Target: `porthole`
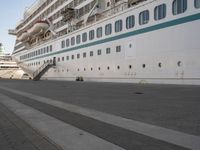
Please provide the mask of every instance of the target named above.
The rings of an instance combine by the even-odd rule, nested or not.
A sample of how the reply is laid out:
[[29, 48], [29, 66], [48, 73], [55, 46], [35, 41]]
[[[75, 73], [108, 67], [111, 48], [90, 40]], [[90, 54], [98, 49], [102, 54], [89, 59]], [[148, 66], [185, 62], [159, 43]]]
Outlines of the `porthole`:
[[129, 69], [132, 69], [132, 65], [129, 65]]
[[146, 64], [143, 64], [142, 67], [145, 68], [146, 66]]
[[108, 65], [107, 70], [110, 70], [110, 67]]
[[118, 71], [120, 68], [120, 66], [117, 66]]
[[159, 69], [160, 68], [162, 67], [162, 63], [160, 61], [158, 64]]
[[100, 66], [98, 69], [99, 70], [101, 70]]
[[182, 66], [182, 62], [180, 61], [178, 61], [177, 64], [178, 67], [181, 67]]

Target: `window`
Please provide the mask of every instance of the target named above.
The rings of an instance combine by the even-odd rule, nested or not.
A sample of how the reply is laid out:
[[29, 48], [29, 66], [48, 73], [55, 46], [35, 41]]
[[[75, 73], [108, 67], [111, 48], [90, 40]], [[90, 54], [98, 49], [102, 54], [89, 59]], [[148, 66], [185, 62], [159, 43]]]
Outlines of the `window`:
[[92, 31], [89, 31], [89, 40], [93, 40], [94, 38], [94, 30], [90, 30]]
[[69, 56], [66, 56], [66, 60], [69, 60]]
[[47, 48], [47, 54], [49, 51], [49, 47], [47, 45], [46, 50]]
[[105, 35], [110, 35], [112, 32], [112, 25], [111, 24], [107, 24], [105, 27]]
[[64, 61], [64, 57], [62, 57], [62, 61]]
[[166, 16], [166, 4], [162, 4], [160, 5], [155, 7], [154, 12], [154, 18], [155, 20], [159, 20], [165, 18]]
[[86, 32], [82, 34], [82, 42], [86, 42], [87, 40], [87, 33]]
[[200, 0], [195, 0], [194, 3], [195, 8], [200, 8]]
[[50, 52], [52, 52], [52, 45], [50, 45]]
[[122, 31], [122, 20], [119, 20], [115, 22], [115, 32], [119, 32]]
[[121, 52], [121, 46], [116, 46], [116, 52]]
[[90, 51], [90, 55], [92, 58], [93, 55], [93, 51]]
[[83, 53], [83, 58], [86, 58], [86, 52]]
[[129, 29], [134, 27], [135, 23], [135, 16], [133, 14], [132, 16], [128, 16], [126, 19], [126, 28]]
[[149, 21], [149, 11], [147, 10], [144, 11], [139, 14], [139, 23], [140, 25], [147, 24]]
[[71, 57], [72, 61], [74, 59], [74, 55], [72, 55]]
[[69, 47], [70, 42], [68, 38], [66, 41], [66, 47]]
[[75, 37], [72, 37], [71, 40], [71, 44], [72, 46], [75, 45]]
[[64, 48], [65, 46], [65, 41], [62, 41], [61, 44], [61, 48]]
[[60, 62], [60, 58], [58, 56], [58, 62]]
[[97, 52], [98, 55], [101, 55], [101, 50], [100, 48]]
[[97, 38], [101, 38], [102, 36], [102, 27], [97, 28], [97, 32], [96, 30], [97, 34]]
[[110, 48], [106, 48], [106, 54], [110, 54], [111, 52]]
[[185, 12], [187, 8], [187, 0], [174, 0], [173, 3], [173, 7], [172, 5], [173, 9], [172, 7], [173, 15], [177, 15]]
[[76, 44], [80, 44], [81, 40], [81, 36], [79, 35], [77, 35], [76, 38]]
[[[44, 53], [46, 53], [46, 47], [44, 47]], [[35, 52], [34, 55], [35, 57]]]
[[77, 54], [77, 59], [79, 59], [80, 58], [80, 54]]

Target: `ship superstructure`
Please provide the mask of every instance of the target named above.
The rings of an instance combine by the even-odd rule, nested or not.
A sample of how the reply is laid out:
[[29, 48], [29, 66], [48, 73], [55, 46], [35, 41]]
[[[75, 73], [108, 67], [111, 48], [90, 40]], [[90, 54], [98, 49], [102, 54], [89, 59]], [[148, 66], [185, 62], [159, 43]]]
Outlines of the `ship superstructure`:
[[17, 66], [16, 61], [15, 63], [12, 59], [12, 56], [11, 55], [4, 52], [4, 49], [2, 43], [0, 43], [0, 78], [16, 79], [22, 79], [23, 74], [24, 76], [24, 71]]
[[127, 82], [144, 83], [200, 84], [200, 56], [198, 40], [200, 37], [200, 31], [199, 27], [200, 23], [200, 0], [38, 0], [31, 7], [25, 10], [24, 17], [18, 24], [15, 30], [9, 30], [9, 33], [17, 36], [15, 48], [13, 55], [18, 63], [32, 78], [40, 76], [42, 79], [61, 80], [74, 80], [78, 78], [89, 81]]

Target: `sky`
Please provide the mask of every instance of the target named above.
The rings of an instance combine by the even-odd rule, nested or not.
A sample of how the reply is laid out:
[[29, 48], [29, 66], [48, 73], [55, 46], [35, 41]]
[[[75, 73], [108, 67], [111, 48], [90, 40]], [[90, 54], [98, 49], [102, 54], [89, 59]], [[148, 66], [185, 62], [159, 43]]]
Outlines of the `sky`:
[[5, 49], [5, 52], [8, 53], [12, 53], [12, 50], [13, 52], [16, 37], [12, 35], [8, 35], [8, 29], [15, 29], [16, 25], [16, 23], [20, 21], [23, 17], [23, 15], [25, 8], [32, 5], [36, 0], [1, 0], [1, 4], [0, 19], [0, 43], [2, 43]]

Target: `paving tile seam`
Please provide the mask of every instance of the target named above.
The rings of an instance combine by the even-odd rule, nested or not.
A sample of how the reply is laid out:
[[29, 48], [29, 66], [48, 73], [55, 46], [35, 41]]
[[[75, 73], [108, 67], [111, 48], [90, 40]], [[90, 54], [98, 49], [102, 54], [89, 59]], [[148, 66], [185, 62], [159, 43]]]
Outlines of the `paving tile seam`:
[[[68, 124], [61, 121], [44, 113], [30, 107], [17, 101], [17, 100], [10, 98], [7, 96], [0, 94], [0, 98], [3, 98], [2, 97], [7, 100], [0, 100], [0, 102], [9, 107], [9, 109], [13, 111], [15, 113], [20, 116], [24, 119], [31, 125], [38, 130], [43, 134], [51, 139], [66, 150], [125, 150], [125, 149], [98, 137]], [[32, 117], [37, 119], [38, 120], [33, 122]], [[50, 125], [50, 130], [45, 127], [49, 126], [47, 127], [49, 128]], [[24, 112], [28, 112], [29, 114], [24, 113]], [[28, 116], [26, 115], [31, 115], [30, 114], [34, 116]], [[81, 136], [80, 133], [84, 133]], [[47, 119], [47, 124], [45, 122]]]
[[[35, 128], [30, 125], [26, 122], [19, 116], [18, 116], [9, 110], [9, 108], [3, 104], [0, 104], [0, 105], [4, 105], [0, 108], [4, 110], [4, 114], [10, 122], [13, 125], [20, 130], [25, 137], [33, 144], [33, 146], [39, 150], [44, 150], [39, 147], [41, 143], [38, 143], [34, 141], [33, 143], [32, 138], [38, 138], [43, 141], [50, 144], [49, 146], [55, 147], [53, 148], [48, 147], [48, 150], [63, 150], [62, 148], [53, 141], [47, 137], [43, 135]], [[35, 136], [31, 138], [29, 133], [28, 132], [31, 132], [31, 135], [35, 134], [33, 135]], [[28, 130], [27, 132], [27, 129], [26, 130], [26, 132], [24, 128], [30, 128]], [[12, 120], [10, 119], [11, 117], [12, 119]], [[2, 112], [1, 109], [0, 111]], [[20, 124], [19, 122], [20, 120]], [[44, 144], [43, 142], [42, 144]]]
[[69, 111], [83, 115], [106, 123], [136, 132], [150, 137], [170, 143], [184, 147], [196, 150], [200, 150], [200, 137], [198, 136], [188, 134], [173, 130], [148, 124], [146, 124], [141, 122], [128, 119], [97, 111], [70, 104], [65, 103], [51, 99], [35, 95], [30, 93], [24, 92], [9, 88], [4, 87], [0, 87], [0, 88], [10, 92], [13, 93], [27, 97], [28, 97], [34, 100], [64, 109], [68, 111]]
[[[92, 121], [91, 123], [91, 119], [85, 121], [83, 115], [82, 117], [76, 115], [71, 117], [76, 119], [77, 120], [74, 124], [71, 119], [72, 122], [68, 121], [70, 120], [69, 111], [66, 115], [67, 110], [62, 111], [59, 115], [58, 113], [61, 109], [50, 105], [47, 107], [53, 107], [57, 109], [57, 111], [55, 111], [55, 109], [48, 111], [44, 111], [45, 107], [49, 104], [43, 104], [45, 103], [38, 102], [29, 98], [26, 98], [22, 96], [14, 94], [10, 95], [9, 91], [6, 94], [12, 97], [17, 98], [16, 100], [25, 105], [27, 105], [34, 108], [41, 112], [46, 113], [46, 114], [64, 122], [90, 133], [110, 142], [115, 144], [128, 150], [138, 149], [138, 148], [135, 147], [140, 147], [139, 149], [143, 149], [143, 148], [148, 146], [149, 150], [161, 149], [158, 147], [162, 147], [163, 150], [180, 150], [178, 146], [160, 141], [161, 140], [156, 140], [152, 138], [147, 137], [147, 136], [135, 133], [132, 132], [121, 128], [116, 128], [115, 126], [109, 125], [105, 126], [105, 123], [103, 123], [96, 121]], [[83, 126], [77, 125], [78, 121], [83, 123], [84, 121], [85, 125], [88, 124], [89, 128], [87, 126], [86, 129], [82, 123]], [[103, 128], [104, 131], [102, 135], [102, 131], [98, 132], [100, 126], [100, 128], [104, 127]], [[40, 108], [35, 107], [34, 103], [38, 104], [39, 103]], [[63, 121], [63, 117], [58, 117], [60, 116], [69, 116], [64, 118], [68, 119]], [[106, 134], [108, 136], [104, 136], [107, 131], [110, 134]], [[93, 128], [91, 130], [91, 127], [90, 129], [91, 124], [93, 124]], [[22, 100], [18, 100], [20, 99], [24, 99], [24, 101]], [[3, 94], [5, 91], [2, 90]], [[97, 132], [94, 131], [97, 129]], [[184, 149], [182, 147], [181, 150], [182, 150]], [[126, 141], [125, 143], [123, 142]]]
[[[13, 149], [11, 150], [19, 150], [19, 147], [23, 148], [23, 144], [28, 142], [31, 147], [35, 149], [33, 150], [41, 150], [33, 144], [21, 131], [6, 115], [5, 113], [8, 113], [8, 111], [5, 111], [4, 107], [6, 107], [2, 104], [0, 104], [0, 111], [1, 119], [3, 119], [4, 123], [5, 121], [7, 126], [9, 123], [9, 127], [5, 127], [1, 128], [0, 135], [4, 136], [3, 137], [3, 139], [5, 142], [3, 146], [0, 140], [0, 146], [6, 147], [6, 149], [11, 148]], [[19, 136], [21, 136], [20, 138], [25, 138], [23, 137], [27, 138], [22, 140], [24, 141], [19, 141], [19, 139], [17, 139], [16, 138], [17, 135], [17, 138], [19, 138]]]

